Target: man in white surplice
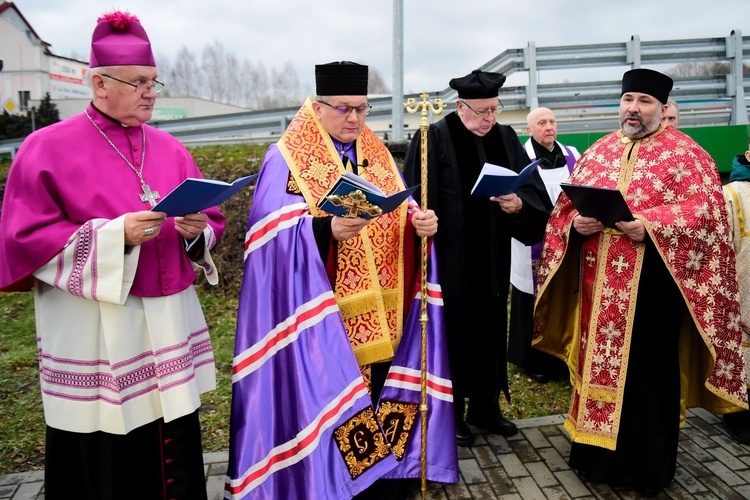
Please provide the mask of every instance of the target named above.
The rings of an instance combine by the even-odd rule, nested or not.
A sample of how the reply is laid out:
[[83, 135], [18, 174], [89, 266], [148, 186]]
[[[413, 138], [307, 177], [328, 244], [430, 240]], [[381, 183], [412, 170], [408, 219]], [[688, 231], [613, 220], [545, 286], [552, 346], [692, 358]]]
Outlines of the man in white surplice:
[[[541, 250], [541, 242], [528, 246], [513, 238], [511, 242], [511, 310], [509, 324], [508, 360], [524, 369], [529, 377], [540, 383], [544, 383], [550, 379], [567, 373], [566, 366], [554, 357], [531, 348], [531, 339], [533, 331], [533, 311], [536, 286], [536, 270]], [[580, 155], [575, 147], [564, 145], [557, 141], [557, 122], [554, 113], [549, 108], [536, 108], [527, 115], [527, 132], [530, 136], [523, 146], [531, 160], [540, 158], [539, 172], [553, 206], [561, 190], [560, 183], [565, 182]]]

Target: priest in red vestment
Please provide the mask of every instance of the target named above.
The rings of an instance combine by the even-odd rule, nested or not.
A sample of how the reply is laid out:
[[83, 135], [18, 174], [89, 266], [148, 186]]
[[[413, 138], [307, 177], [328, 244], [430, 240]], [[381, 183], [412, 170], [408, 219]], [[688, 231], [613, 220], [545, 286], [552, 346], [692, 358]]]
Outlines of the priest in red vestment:
[[573, 387], [572, 404], [564, 426], [573, 440], [569, 464], [585, 479], [652, 494], [669, 485], [675, 474], [679, 427], [689, 406], [699, 406], [721, 414], [747, 407], [737, 279], [726, 211], [718, 171], [712, 158], [687, 135], [660, 123], [673, 81], [667, 76], [649, 69], [634, 69], [624, 74], [619, 115], [621, 129], [598, 140], [581, 156], [571, 176], [570, 183], [620, 190], [634, 218], [605, 227], [599, 218], [581, 215], [566, 194], [560, 196], [550, 217], [539, 270], [540, 282], [535, 312], [535, 346], [568, 362]]

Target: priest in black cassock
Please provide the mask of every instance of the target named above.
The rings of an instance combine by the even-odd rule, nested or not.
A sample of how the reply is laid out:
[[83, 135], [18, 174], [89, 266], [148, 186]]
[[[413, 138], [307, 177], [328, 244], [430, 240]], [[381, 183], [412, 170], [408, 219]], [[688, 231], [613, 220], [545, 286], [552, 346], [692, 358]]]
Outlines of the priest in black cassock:
[[[459, 445], [470, 446], [475, 438], [467, 423], [509, 437], [517, 432], [516, 425], [503, 417], [499, 404], [501, 391], [510, 400], [507, 372], [507, 305], [509, 286], [511, 237], [530, 245], [542, 239], [551, 204], [538, 172], [515, 193], [491, 198], [472, 196], [471, 191], [485, 162], [506, 167], [518, 172], [531, 162], [514, 130], [495, 121], [501, 105], [497, 96], [505, 80], [504, 75], [476, 70], [464, 77], [452, 79], [448, 84], [459, 93], [455, 111], [430, 127], [428, 134], [428, 207], [436, 213], [440, 221], [440, 230], [434, 235], [444, 302], [445, 321], [453, 386], [457, 441]], [[421, 182], [420, 134], [416, 134], [407, 152], [404, 173], [408, 186]], [[465, 420], [465, 397], [469, 401]]]

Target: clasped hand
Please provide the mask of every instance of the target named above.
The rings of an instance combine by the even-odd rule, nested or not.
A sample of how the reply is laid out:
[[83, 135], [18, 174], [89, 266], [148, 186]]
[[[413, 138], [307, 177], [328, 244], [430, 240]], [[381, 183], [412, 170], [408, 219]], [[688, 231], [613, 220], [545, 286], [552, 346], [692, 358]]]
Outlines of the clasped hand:
[[[361, 230], [369, 224], [370, 220], [358, 217], [351, 218], [334, 216], [331, 222], [332, 237], [338, 241], [343, 241], [356, 236]], [[431, 237], [437, 232], [437, 224], [438, 218], [433, 210], [428, 210], [425, 212], [415, 212], [412, 217], [412, 224], [417, 235]]]
[[[588, 236], [603, 230], [605, 226], [595, 218], [578, 215], [573, 218], [573, 227], [578, 233], [584, 236]], [[642, 221], [636, 219], [633, 221], [621, 221], [614, 224], [616, 228], [621, 231], [633, 241], [640, 242], [644, 240], [646, 232]]]

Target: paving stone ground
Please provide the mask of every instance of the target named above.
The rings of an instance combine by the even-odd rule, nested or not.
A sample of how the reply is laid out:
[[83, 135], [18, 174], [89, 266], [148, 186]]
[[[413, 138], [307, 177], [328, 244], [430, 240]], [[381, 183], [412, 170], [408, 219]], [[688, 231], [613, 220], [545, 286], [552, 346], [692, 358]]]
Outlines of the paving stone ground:
[[[545, 417], [515, 421], [520, 431], [517, 435], [509, 438], [491, 435], [479, 435], [475, 445], [469, 448], [459, 448], [460, 482], [455, 484], [428, 483], [424, 498], [432, 500], [472, 500], [476, 499], [529, 500], [601, 499], [606, 500], [643, 498], [633, 490], [613, 489], [606, 485], [590, 483], [580, 479], [567, 465], [571, 442], [563, 429], [563, 414]], [[701, 409], [690, 409], [680, 436], [676, 477], [669, 487], [658, 494], [658, 499], [682, 499], [721, 500], [750, 499], [750, 447], [738, 444], [727, 435], [720, 418]], [[0, 500], [44, 500], [42, 470], [0, 476]], [[227, 452], [204, 454], [209, 500], [223, 499], [223, 486], [227, 465]], [[422, 499], [422, 494], [418, 482], [409, 490], [413, 500]]]

